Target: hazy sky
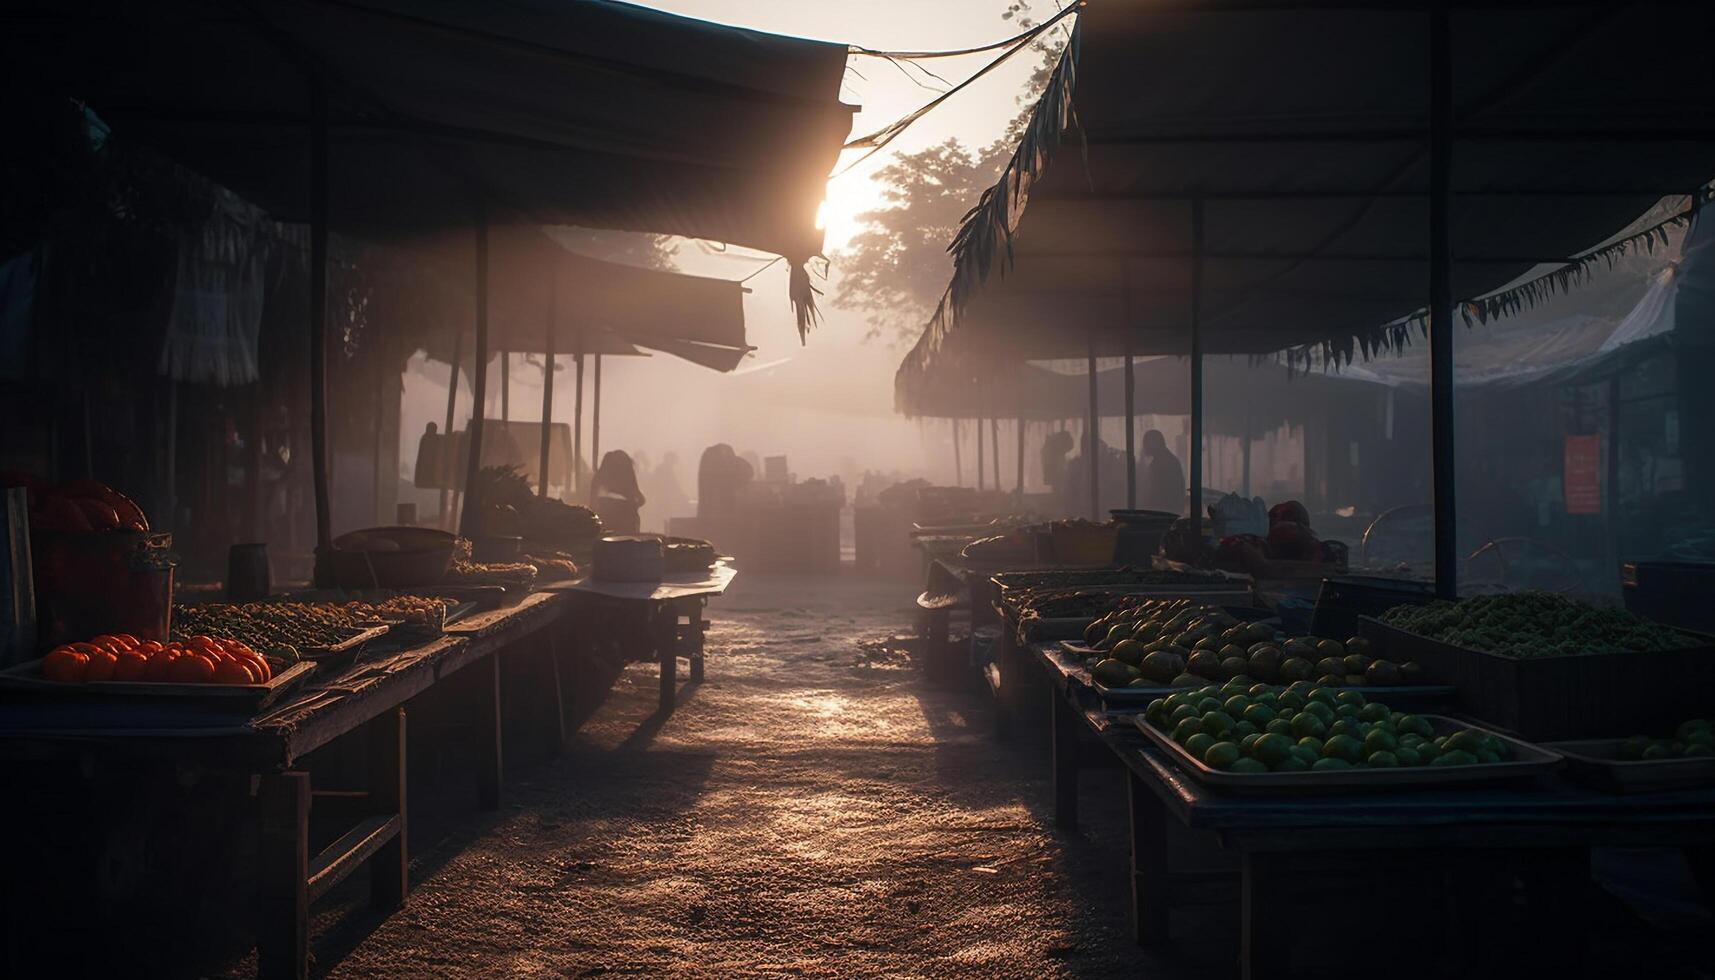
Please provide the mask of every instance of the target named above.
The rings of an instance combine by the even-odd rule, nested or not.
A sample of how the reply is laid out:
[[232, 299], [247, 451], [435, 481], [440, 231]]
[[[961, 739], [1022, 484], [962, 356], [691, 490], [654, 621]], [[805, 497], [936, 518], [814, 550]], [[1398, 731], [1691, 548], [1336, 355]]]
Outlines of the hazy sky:
[[[892, 377], [904, 350], [887, 339], [869, 341], [863, 312], [836, 309], [823, 297], [823, 322], [800, 347], [787, 297], [786, 272], [782, 264], [755, 276], [745, 303], [749, 341], [759, 349], [735, 375], [719, 375], [668, 356], [605, 360], [602, 447], [645, 451], [653, 460], [676, 451], [685, 481], [694, 481], [694, 462], [704, 447], [720, 440], [766, 455], [785, 454], [800, 477], [832, 474], [850, 458], [869, 468], [946, 469], [936, 477], [950, 481], [951, 466], [946, 424], [919, 424], [892, 415]], [[739, 26], [889, 50], [950, 50], [992, 42], [1018, 33], [1017, 22], [1001, 19], [1008, 0], [651, 0], [647, 6]], [[831, 183], [826, 214], [829, 251], [837, 250], [854, 231], [852, 216], [876, 202], [876, 187], [868, 177], [896, 151], [907, 152], [954, 137], [976, 147], [993, 141], [1019, 108], [1018, 97], [1036, 59], [1024, 52], [934, 111], [865, 165]], [[868, 133], [937, 96], [886, 60], [856, 56], [850, 63], [841, 98], [863, 108], [854, 121], [854, 134]], [[402, 436], [410, 455], [425, 422], [445, 412], [444, 367], [436, 366], [437, 384], [409, 377]], [[743, 278], [763, 265], [752, 253], [715, 254], [686, 242], [675, 259], [683, 272], [733, 279]], [[514, 372], [514, 418], [535, 418], [540, 397], [539, 372]], [[956, 85], [994, 57], [987, 54], [934, 61], [934, 72]], [[556, 397], [556, 420], [569, 420], [572, 402], [566, 384]], [[1034, 14], [1041, 20], [1059, 9], [1054, 0], [1034, 0]], [[526, 388], [529, 373], [536, 374], [536, 386]], [[460, 397], [463, 416], [469, 388]]]

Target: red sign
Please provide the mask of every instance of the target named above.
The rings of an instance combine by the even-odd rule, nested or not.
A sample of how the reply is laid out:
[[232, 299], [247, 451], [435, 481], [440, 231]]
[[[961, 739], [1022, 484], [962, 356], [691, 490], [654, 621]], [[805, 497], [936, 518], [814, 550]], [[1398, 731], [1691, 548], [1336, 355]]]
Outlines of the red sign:
[[1574, 515], [1593, 515], [1602, 513], [1601, 460], [1601, 435], [1566, 435], [1564, 446], [1564, 496], [1566, 513]]

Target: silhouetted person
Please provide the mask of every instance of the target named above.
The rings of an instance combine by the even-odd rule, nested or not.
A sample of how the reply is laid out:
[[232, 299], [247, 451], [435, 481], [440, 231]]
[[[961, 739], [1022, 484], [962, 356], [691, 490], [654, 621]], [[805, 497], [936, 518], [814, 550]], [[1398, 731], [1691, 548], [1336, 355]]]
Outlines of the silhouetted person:
[[1067, 456], [1073, 448], [1073, 439], [1070, 433], [1063, 429], [1049, 434], [1045, 439], [1041, 456], [1042, 476], [1044, 484], [1056, 491], [1064, 493], [1067, 480]]
[[755, 469], [751, 463], [739, 457], [730, 445], [723, 443], [706, 448], [699, 461], [698, 482], [697, 517], [704, 521], [728, 518], [735, 512], [739, 490], [755, 478]]
[[640, 510], [646, 500], [639, 487], [633, 462], [627, 452], [615, 450], [604, 454], [591, 485], [593, 508], [602, 520], [605, 530], [617, 534], [637, 534], [640, 529]]
[[1140, 507], [1182, 515], [1185, 507], [1187, 485], [1183, 467], [1179, 459], [1169, 450], [1163, 434], [1158, 430], [1151, 429], [1144, 434], [1142, 442], [1143, 478], [1140, 482]]

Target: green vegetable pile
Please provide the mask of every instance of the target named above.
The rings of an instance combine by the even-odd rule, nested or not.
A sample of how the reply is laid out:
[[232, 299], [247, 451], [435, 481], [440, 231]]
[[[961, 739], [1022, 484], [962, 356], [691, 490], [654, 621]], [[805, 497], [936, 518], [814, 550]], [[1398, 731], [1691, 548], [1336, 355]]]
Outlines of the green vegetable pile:
[[1680, 725], [1672, 738], [1658, 739], [1642, 736], [1634, 736], [1623, 741], [1616, 752], [1621, 761], [1636, 761], [1715, 756], [1715, 719], [1693, 719]]
[[1595, 653], [1640, 652], [1683, 649], [1697, 645], [1695, 638], [1620, 609], [1601, 608], [1549, 593], [1525, 592], [1480, 596], [1455, 602], [1437, 601], [1425, 605], [1394, 607], [1380, 617], [1388, 624], [1419, 635], [1469, 649], [1522, 658]]
[[1392, 710], [1352, 689], [1337, 691], [1303, 682], [1284, 686], [1229, 684], [1191, 689], [1149, 703], [1144, 719], [1210, 768], [1237, 773], [1332, 771], [1369, 768], [1452, 767], [1497, 763], [1509, 758], [1506, 744], [1489, 733], [1468, 727], [1438, 734], [1428, 718]]

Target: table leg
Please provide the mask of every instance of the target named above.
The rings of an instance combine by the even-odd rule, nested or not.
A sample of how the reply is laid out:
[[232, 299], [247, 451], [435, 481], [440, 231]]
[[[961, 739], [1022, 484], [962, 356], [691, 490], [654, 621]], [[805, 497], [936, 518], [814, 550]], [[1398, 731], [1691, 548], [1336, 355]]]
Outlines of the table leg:
[[369, 723], [369, 791], [377, 814], [399, 814], [399, 835], [376, 851], [370, 862], [371, 906], [378, 909], [393, 910], [403, 906], [409, 883], [406, 730], [406, 713], [400, 707], [392, 712], [380, 715]]
[[1284, 887], [1290, 876], [1282, 865], [1282, 855], [1246, 850], [1242, 856], [1240, 964], [1242, 980], [1263, 980], [1270, 977], [1283, 977], [1291, 975], [1291, 916], [1281, 914], [1288, 905], [1283, 894]]
[[690, 642], [690, 682], [701, 683], [705, 678], [704, 650], [707, 624], [703, 617], [703, 611], [706, 606], [706, 600], [698, 599], [690, 605], [688, 615]]
[[1164, 945], [1170, 938], [1170, 880], [1168, 864], [1167, 815], [1164, 805], [1136, 773], [1127, 771], [1127, 788], [1131, 833], [1132, 866], [1131, 871], [1134, 938], [1138, 945], [1148, 947]]
[[495, 810], [500, 807], [503, 766], [500, 691], [500, 658], [492, 655], [466, 669], [473, 676], [475, 701], [472, 714], [477, 771], [476, 775], [479, 807], [485, 810]]
[[657, 611], [652, 627], [660, 671], [659, 711], [664, 714], [672, 712], [676, 708], [677, 667], [676, 632], [677, 614], [670, 607]]
[[1078, 795], [1079, 785], [1078, 762], [1078, 730], [1082, 723], [1069, 697], [1051, 684], [1048, 691], [1051, 702], [1052, 775], [1055, 823], [1060, 830], [1075, 834], [1078, 826]]
[[300, 772], [287, 772], [262, 775], [259, 796], [261, 827], [260, 854], [260, 919], [258, 931], [258, 975], [263, 980], [305, 980], [308, 976], [308, 889], [309, 846], [308, 835], [311, 794], [310, 775]]
[[567, 709], [559, 646], [556, 629], [551, 625], [544, 632], [544, 649], [552, 691], [550, 701], [554, 717], [550, 729], [553, 735], [553, 743], [550, 747], [553, 754], [562, 756], [568, 749]]

